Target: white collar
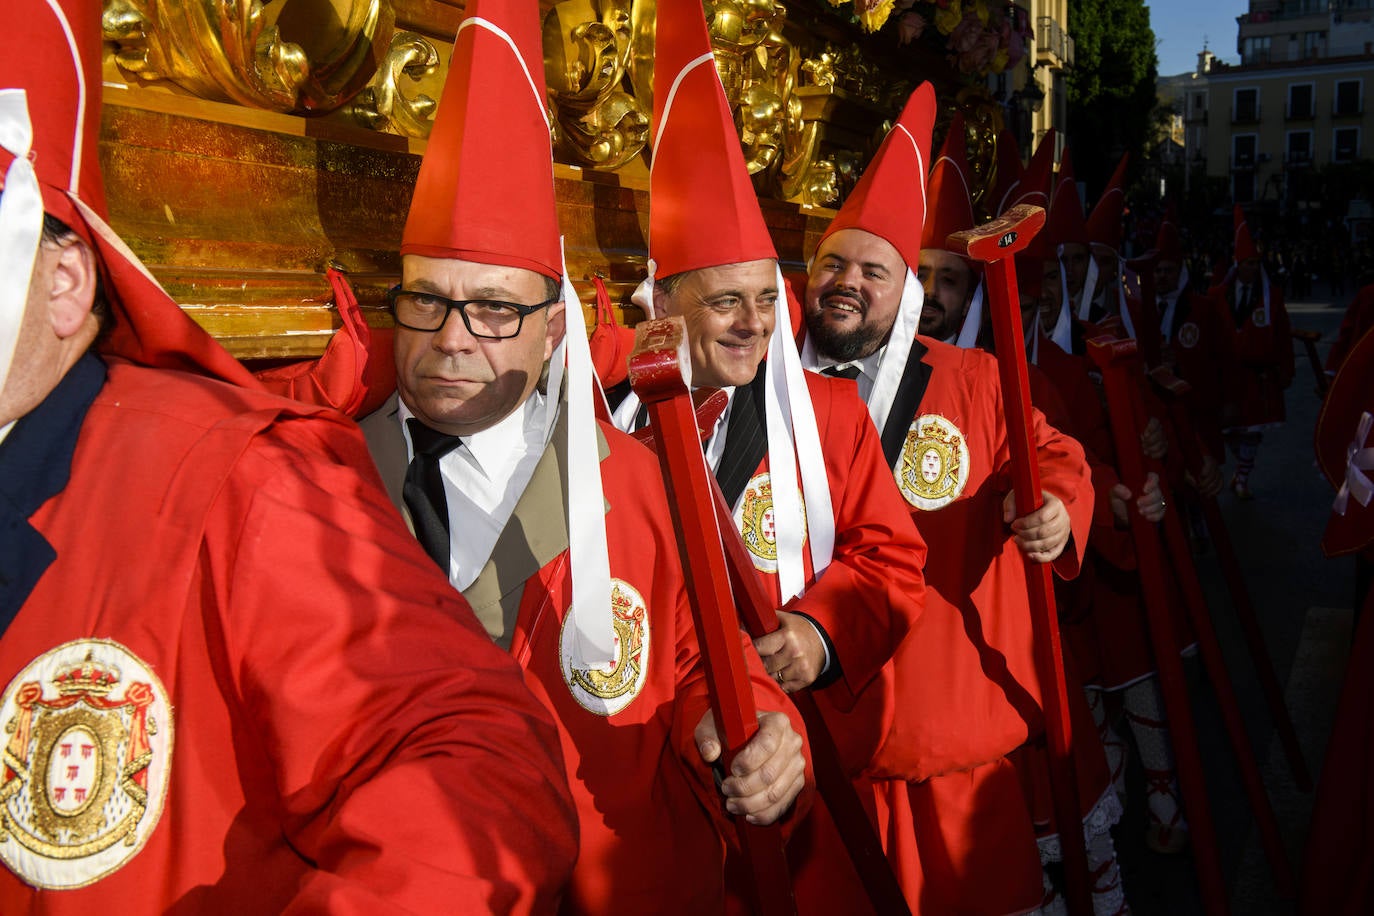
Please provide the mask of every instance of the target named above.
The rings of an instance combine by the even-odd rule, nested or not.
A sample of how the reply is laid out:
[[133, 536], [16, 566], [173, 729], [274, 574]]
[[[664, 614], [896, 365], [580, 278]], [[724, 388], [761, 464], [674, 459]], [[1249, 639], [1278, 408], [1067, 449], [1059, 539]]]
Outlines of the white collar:
[[[533, 446], [545, 444], [545, 416], [546, 398], [536, 389], [523, 404], [491, 427], [462, 437], [461, 449], [484, 475], [492, 478], [502, 473], [502, 468], [510, 467]], [[407, 420], [415, 415], [398, 396], [400, 422], [406, 442], [408, 460], [414, 456]]]
[[804, 341], [802, 355], [803, 367], [808, 371], [819, 373], [826, 369], [835, 368], [858, 367], [860, 374], [871, 382], [876, 380], [879, 363], [887, 345], [885, 344], [866, 357], [841, 363], [820, 354], [815, 348], [809, 334]]

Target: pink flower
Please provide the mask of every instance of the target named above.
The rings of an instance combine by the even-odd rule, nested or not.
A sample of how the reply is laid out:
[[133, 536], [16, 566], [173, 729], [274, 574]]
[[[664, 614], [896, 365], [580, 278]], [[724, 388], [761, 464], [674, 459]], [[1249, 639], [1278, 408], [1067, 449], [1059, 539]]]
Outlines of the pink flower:
[[919, 13], [907, 12], [902, 15], [898, 21], [897, 30], [900, 45], [906, 45], [920, 38], [927, 24], [926, 20]]
[[970, 47], [965, 50], [960, 50], [958, 57], [959, 68], [965, 73], [984, 73], [988, 72], [998, 51], [999, 45], [997, 35], [992, 32], [980, 29], [974, 37]]
[[971, 12], [966, 14], [949, 35], [948, 46], [951, 52], [958, 54], [964, 54], [973, 50], [983, 33], [983, 29], [976, 16]]
[[1024, 56], [1026, 51], [1026, 47], [1025, 36], [1020, 31], [1012, 31], [1007, 42], [1007, 69], [1014, 68]]

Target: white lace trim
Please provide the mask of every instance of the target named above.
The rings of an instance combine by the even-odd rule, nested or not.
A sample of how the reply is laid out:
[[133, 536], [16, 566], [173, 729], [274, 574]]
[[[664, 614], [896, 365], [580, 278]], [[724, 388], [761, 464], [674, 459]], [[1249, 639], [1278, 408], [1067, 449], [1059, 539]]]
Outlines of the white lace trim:
[[[1094, 839], [1108, 834], [1111, 828], [1119, 822], [1124, 812], [1123, 804], [1112, 786], [1107, 787], [1083, 821], [1084, 839], [1090, 844]], [[1059, 834], [1056, 832], [1036, 839], [1042, 864], [1061, 861], [1063, 857]]]

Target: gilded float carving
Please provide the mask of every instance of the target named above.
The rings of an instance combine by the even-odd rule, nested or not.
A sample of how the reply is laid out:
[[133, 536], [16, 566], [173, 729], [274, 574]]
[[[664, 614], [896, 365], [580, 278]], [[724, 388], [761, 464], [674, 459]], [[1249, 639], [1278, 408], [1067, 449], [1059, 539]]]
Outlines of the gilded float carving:
[[626, 85], [631, 43], [631, 13], [629, 0], [563, 0], [550, 10], [543, 23], [546, 80], [557, 114], [558, 156], [575, 164], [613, 170], [633, 160], [643, 149], [649, 134], [651, 97], [638, 98]]
[[437, 101], [424, 93], [409, 95], [403, 90], [403, 82], [416, 83], [438, 71], [440, 56], [437, 48], [425, 37], [413, 32], [401, 31], [392, 35], [389, 51], [370, 84], [361, 91], [349, 110], [360, 123], [375, 130], [386, 130], [410, 137], [427, 138], [432, 127]]
[[140, 82], [168, 81], [197, 96], [280, 112], [324, 112], [339, 108], [371, 79], [394, 30], [394, 14], [389, 0], [283, 0], [266, 8], [261, 0], [106, 0], [102, 18], [103, 37], [114, 45], [114, 58], [122, 73]]

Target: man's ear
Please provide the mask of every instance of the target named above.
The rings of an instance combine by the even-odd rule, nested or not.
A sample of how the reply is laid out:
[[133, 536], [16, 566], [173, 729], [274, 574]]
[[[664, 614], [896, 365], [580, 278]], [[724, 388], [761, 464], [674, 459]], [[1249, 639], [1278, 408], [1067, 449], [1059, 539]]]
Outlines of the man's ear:
[[659, 284], [654, 284], [652, 294], [654, 317], [674, 317], [678, 314], [672, 297], [663, 292]]
[[88, 245], [77, 237], [61, 241], [53, 254], [53, 267], [48, 286], [48, 313], [55, 334], [61, 339], [67, 339], [81, 331], [91, 317], [97, 285], [98, 269], [94, 254]]
[[[556, 346], [564, 337], [566, 330], [566, 303], [561, 301], [550, 305], [546, 317], [546, 326], [544, 356], [546, 361], [551, 357]], [[574, 303], [574, 307], [581, 308], [580, 303]], [[581, 321], [577, 324], [580, 328]]]

